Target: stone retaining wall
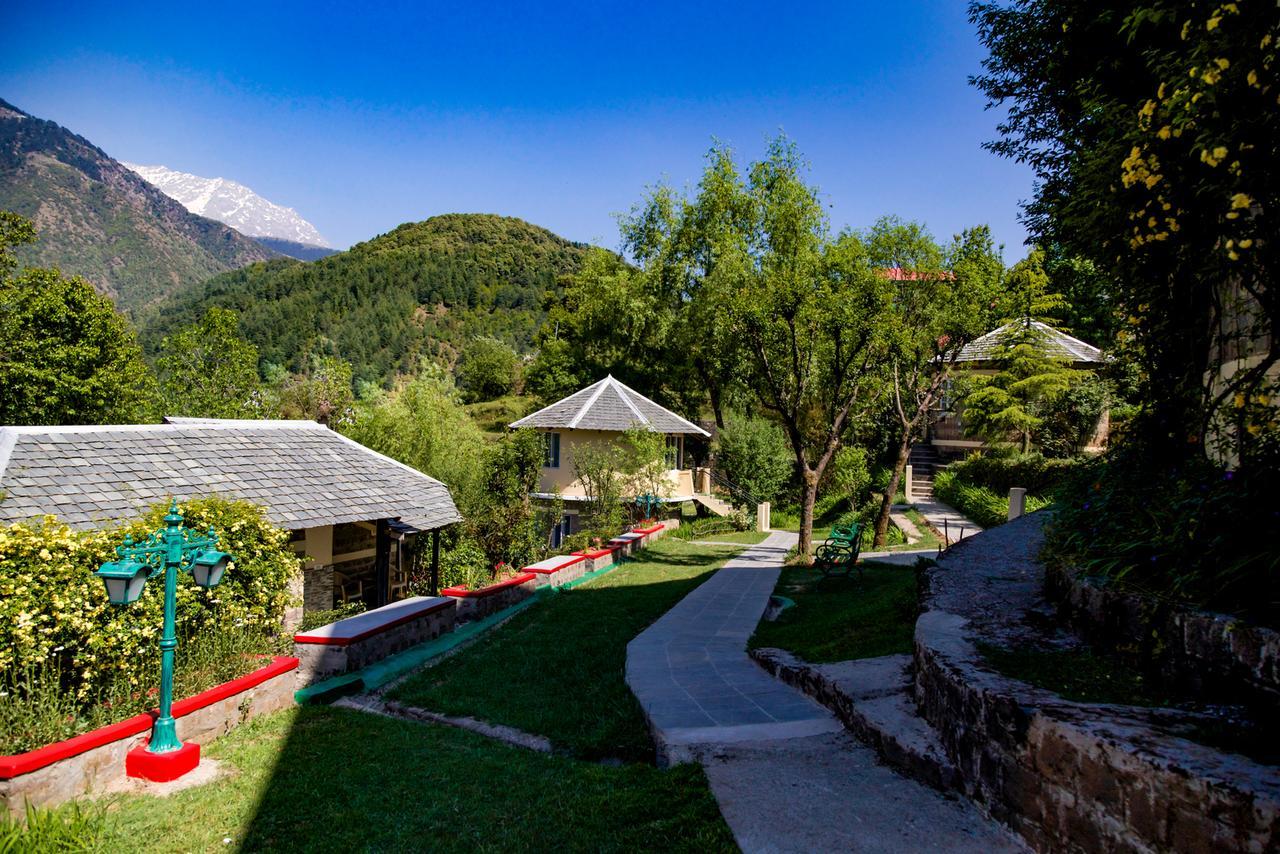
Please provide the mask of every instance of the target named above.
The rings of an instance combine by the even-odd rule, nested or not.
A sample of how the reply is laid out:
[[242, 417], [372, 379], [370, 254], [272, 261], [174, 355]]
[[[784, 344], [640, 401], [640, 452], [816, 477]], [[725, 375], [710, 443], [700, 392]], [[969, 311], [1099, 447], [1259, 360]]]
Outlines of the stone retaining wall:
[[[0, 808], [18, 816], [24, 812], [26, 803], [48, 808], [83, 795], [99, 793], [126, 779], [125, 754], [148, 741], [154, 715], [144, 714], [23, 755], [0, 757]], [[295, 658], [280, 657], [254, 673], [173, 704], [177, 735], [182, 741], [206, 744], [250, 719], [286, 708], [293, 703]]]
[[[410, 617], [354, 636], [324, 637], [325, 631], [345, 624], [367, 619], [378, 612], [366, 612], [305, 634], [295, 635], [295, 654], [299, 661], [296, 687], [304, 687], [327, 678], [360, 669], [416, 645], [436, 638], [454, 629], [457, 611], [452, 600], [440, 596], [437, 604]], [[387, 608], [394, 608], [416, 600], [404, 600]]]
[[538, 574], [531, 572], [523, 572], [510, 579], [473, 591], [460, 588], [450, 588], [443, 590], [441, 594], [454, 600], [458, 622], [480, 619], [507, 608], [534, 595], [538, 584]]
[[965, 635], [965, 619], [937, 610], [924, 613], [917, 623], [915, 643], [916, 697], [920, 713], [938, 732], [959, 773], [963, 790], [996, 818], [1008, 824], [1039, 851], [1269, 851], [1280, 845], [1280, 779], [1273, 769], [1163, 733], [1159, 724], [1178, 725], [1178, 713], [1071, 702], [987, 670], [978, 651]]
[[1147, 670], [1153, 662], [1162, 681], [1173, 689], [1211, 698], [1215, 702], [1238, 701], [1261, 704], [1280, 711], [1280, 632], [1246, 623], [1226, 615], [1192, 611], [1156, 601], [1149, 597], [1113, 590], [1063, 567], [1049, 567], [1045, 576], [1046, 595], [1057, 607], [1060, 614], [1089, 643], [1125, 656]]

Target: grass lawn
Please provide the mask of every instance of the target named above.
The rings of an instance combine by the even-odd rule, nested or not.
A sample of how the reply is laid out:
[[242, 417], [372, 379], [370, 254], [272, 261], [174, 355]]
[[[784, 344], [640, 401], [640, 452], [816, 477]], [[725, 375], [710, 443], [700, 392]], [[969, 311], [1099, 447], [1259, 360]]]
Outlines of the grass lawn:
[[465, 651], [413, 676], [390, 695], [403, 703], [444, 713], [471, 716], [549, 737], [556, 746], [583, 758], [614, 758], [647, 762], [653, 759], [654, 749], [639, 706], [624, 681], [625, 645], [699, 584], [738, 550], [727, 547], [696, 546], [669, 537], [658, 541], [614, 571], [584, 585], [560, 593], [520, 613]]
[[796, 606], [786, 609], [775, 622], [761, 622], [750, 642], [751, 648], [772, 647], [785, 649], [810, 662], [822, 663], [910, 652], [916, 617], [916, 580], [913, 568], [867, 561], [864, 578], [822, 578], [820, 573], [808, 567], [792, 566], [784, 568], [775, 592], [794, 600]]
[[638, 764], [611, 767], [509, 747], [469, 732], [326, 707], [306, 707], [277, 713], [241, 727], [208, 747], [206, 753], [230, 767], [224, 779], [163, 798], [130, 796], [111, 802], [103, 818], [103, 850], [160, 852], [232, 850], [273, 851], [333, 851], [636, 850], [660, 845], [680, 850], [736, 850], [700, 768], [691, 764], [664, 771]]
[[699, 541], [754, 545], [762, 542], [769, 536], [769, 532], [751, 531], [734, 531], [720, 534], [715, 534], [697, 538]]

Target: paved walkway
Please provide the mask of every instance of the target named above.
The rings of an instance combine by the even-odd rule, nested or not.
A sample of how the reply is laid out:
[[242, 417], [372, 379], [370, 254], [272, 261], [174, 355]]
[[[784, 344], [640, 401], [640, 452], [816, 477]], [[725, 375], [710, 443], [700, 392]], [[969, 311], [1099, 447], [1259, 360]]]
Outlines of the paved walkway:
[[777, 532], [728, 561], [723, 568], [627, 645], [626, 680], [647, 714], [662, 758], [672, 762], [693, 758], [695, 745], [800, 737], [840, 731], [840, 724], [829, 711], [801, 693], [773, 679], [747, 657], [746, 646], [768, 603], [786, 554], [798, 539], [794, 533]]
[[983, 531], [981, 527], [954, 508], [940, 501], [932, 500], [916, 502], [913, 506], [926, 520], [933, 527], [947, 539], [947, 545], [953, 544]]
[[662, 758], [669, 762], [696, 760], [703, 764], [722, 812], [743, 852], [820, 851], [894, 852], [945, 851], [979, 854], [1026, 850], [1003, 829], [978, 813], [969, 802], [948, 797], [881, 764], [874, 750], [853, 738], [826, 708], [769, 675], [746, 656], [746, 647], [771, 595], [786, 553], [798, 539], [794, 533], [777, 532], [734, 558], [628, 645], [626, 681], [646, 711]]

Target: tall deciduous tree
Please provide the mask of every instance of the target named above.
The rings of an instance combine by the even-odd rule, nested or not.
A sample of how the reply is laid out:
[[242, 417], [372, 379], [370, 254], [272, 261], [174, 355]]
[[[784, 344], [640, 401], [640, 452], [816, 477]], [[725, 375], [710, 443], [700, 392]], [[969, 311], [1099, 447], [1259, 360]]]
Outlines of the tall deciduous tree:
[[13, 425], [130, 423], [154, 420], [155, 380], [144, 361], [134, 331], [106, 297], [98, 295], [84, 279], [63, 277], [57, 269], [19, 268], [12, 249], [35, 240], [35, 230], [31, 222], [13, 213], [0, 212], [0, 424]]
[[930, 416], [944, 393], [961, 349], [977, 336], [987, 331], [1000, 296], [1002, 265], [987, 226], [965, 230], [944, 252], [921, 226], [890, 217], [878, 221], [865, 236], [872, 261], [892, 284], [894, 295], [884, 319], [889, 334], [890, 406], [895, 456], [891, 474], [875, 524], [874, 545], [885, 544], [892, 504], [914, 444], [923, 437]]
[[881, 400], [886, 344], [882, 323], [891, 295], [887, 281], [873, 269], [864, 243], [857, 235], [846, 233], [832, 238], [816, 189], [805, 182], [802, 159], [793, 144], [781, 136], [771, 142], [765, 159], [752, 165], [745, 179], [726, 173], [714, 186], [724, 199], [720, 207], [735, 214], [723, 224], [716, 243], [720, 255], [719, 290], [729, 312], [733, 332], [745, 349], [744, 379], [762, 407], [773, 414], [786, 434], [802, 486], [799, 551], [806, 556], [811, 552], [814, 505], [822, 478], [852, 422], [863, 418]]
[[267, 409], [258, 372], [258, 352], [255, 346], [238, 336], [238, 315], [233, 311], [215, 307], [209, 309], [198, 323], [186, 327], [163, 339], [156, 365], [162, 396], [165, 415], [224, 418], [244, 418], [261, 417]]

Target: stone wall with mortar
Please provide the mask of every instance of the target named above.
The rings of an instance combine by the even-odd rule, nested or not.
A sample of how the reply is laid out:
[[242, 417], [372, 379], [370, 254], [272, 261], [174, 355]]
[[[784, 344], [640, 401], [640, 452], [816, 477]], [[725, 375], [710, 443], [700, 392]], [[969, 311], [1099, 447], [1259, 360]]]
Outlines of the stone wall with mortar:
[[[74, 798], [101, 792], [126, 778], [125, 757], [129, 751], [146, 743], [150, 736], [149, 720], [140, 729], [125, 722], [114, 726], [127, 733], [85, 750], [71, 754], [29, 772], [0, 780], [0, 808], [21, 816], [27, 803], [42, 807], [50, 807]], [[263, 681], [203, 706], [202, 699], [218, 688], [174, 704], [177, 736], [185, 742], [209, 743], [247, 720], [285, 708], [293, 704], [295, 662], [290, 659], [279, 659], [271, 667], [278, 672]], [[64, 747], [72, 750], [72, 742], [95, 737], [94, 732], [45, 749]]]
[[463, 595], [451, 593], [449, 589], [441, 591], [441, 595], [453, 598], [456, 605], [457, 622], [462, 622], [481, 619], [533, 596], [538, 586], [536, 573], [523, 573], [515, 577], [522, 580], [515, 583], [502, 583]]
[[1118, 653], [1147, 670], [1154, 669], [1164, 683], [1174, 689], [1212, 698], [1214, 702], [1234, 701], [1261, 704], [1280, 712], [1280, 632], [1243, 622], [1230, 616], [1189, 610], [1132, 593], [1111, 589], [1063, 567], [1048, 567], [1045, 576], [1045, 592], [1074, 630], [1091, 644]]
[[1185, 723], [1177, 712], [1072, 702], [987, 670], [980, 653], [965, 635], [965, 619], [940, 611], [928, 611], [918, 619], [915, 642], [915, 692], [920, 713], [937, 731], [959, 774], [962, 789], [996, 818], [1009, 825], [1039, 851], [1266, 851], [1280, 846], [1280, 777], [1274, 769], [1167, 734], [1167, 729]]
[[297, 687], [304, 687], [318, 681], [366, 667], [418, 644], [434, 639], [454, 629], [457, 616], [455, 607], [442, 607], [364, 638], [347, 643], [327, 643], [295, 642], [295, 655], [299, 661], [297, 672]]

